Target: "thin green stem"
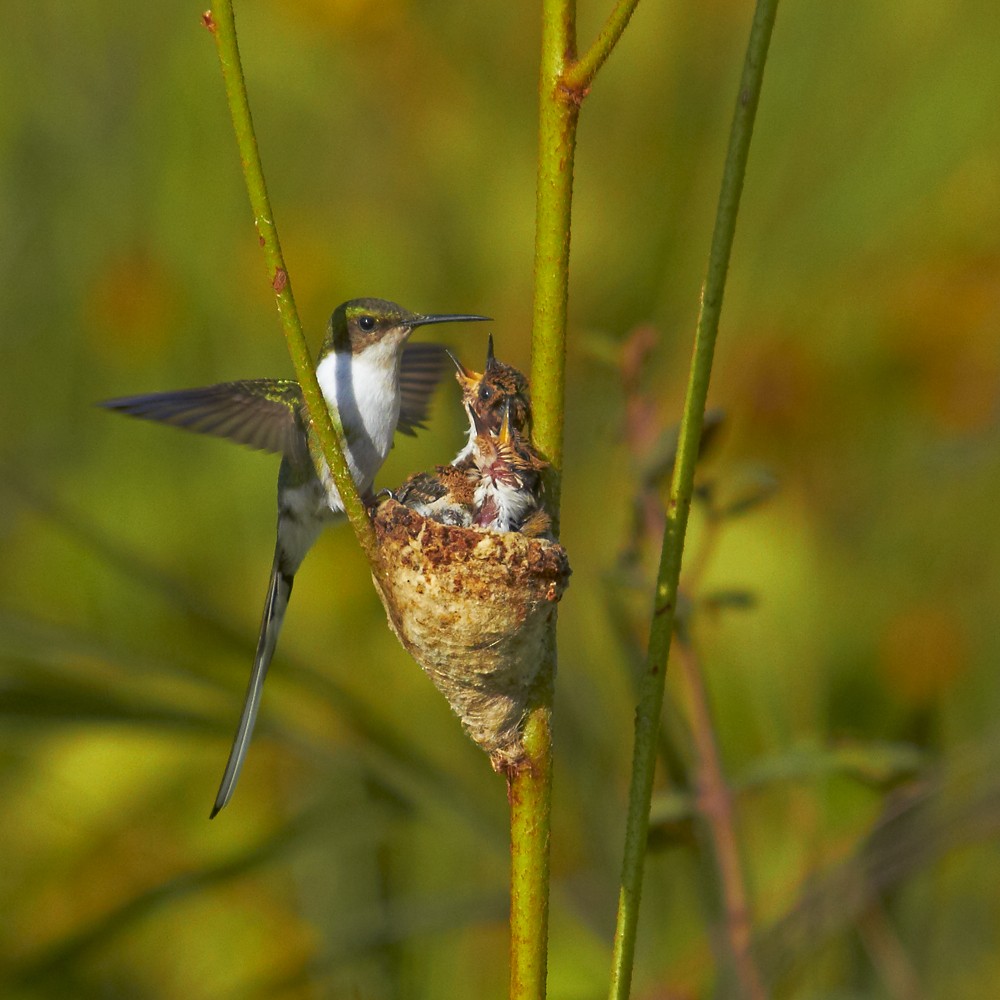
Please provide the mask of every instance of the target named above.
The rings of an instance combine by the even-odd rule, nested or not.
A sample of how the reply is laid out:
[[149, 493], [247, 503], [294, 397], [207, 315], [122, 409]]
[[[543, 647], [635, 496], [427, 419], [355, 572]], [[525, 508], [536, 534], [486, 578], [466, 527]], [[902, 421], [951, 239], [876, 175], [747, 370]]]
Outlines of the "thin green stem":
[[573, 91], [585, 96], [597, 73], [612, 52], [630, 20], [640, 0], [618, 0], [597, 38], [584, 55], [568, 69], [564, 76], [564, 84]]
[[678, 585], [699, 444], [722, 303], [753, 127], [778, 0], [758, 0], [752, 24], [733, 120], [696, 333], [693, 356], [671, 490], [652, 615], [650, 637], [635, 724], [635, 741], [617, 924], [614, 942], [610, 997], [614, 1000], [626, 1000], [630, 993], [656, 755], [666, 669], [674, 623]]
[[232, 0], [220, 0], [214, 9], [203, 14], [203, 22], [214, 38], [222, 70], [226, 93], [257, 233], [264, 253], [268, 279], [275, 296], [279, 315], [296, 375], [301, 387], [308, 415], [346, 511], [360, 543], [374, 569], [378, 568], [377, 545], [374, 531], [347, 465], [342, 444], [343, 434], [338, 415], [332, 412], [318, 385], [314, 366], [295, 305], [290, 277], [285, 266], [267, 190], [251, 116], [239, 51]]

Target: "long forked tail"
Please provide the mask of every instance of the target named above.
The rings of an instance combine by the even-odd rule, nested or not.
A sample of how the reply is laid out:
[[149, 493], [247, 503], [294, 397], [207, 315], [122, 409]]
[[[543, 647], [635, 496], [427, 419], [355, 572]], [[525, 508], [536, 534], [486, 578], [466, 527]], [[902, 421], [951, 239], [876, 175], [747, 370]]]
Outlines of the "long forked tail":
[[214, 818], [230, 801], [240, 774], [248, 749], [260, 705], [264, 682], [275, 648], [284, 617], [295, 576], [281, 569], [277, 550], [271, 573], [255, 657], [247, 689], [242, 713], [224, 773], [210, 817]]

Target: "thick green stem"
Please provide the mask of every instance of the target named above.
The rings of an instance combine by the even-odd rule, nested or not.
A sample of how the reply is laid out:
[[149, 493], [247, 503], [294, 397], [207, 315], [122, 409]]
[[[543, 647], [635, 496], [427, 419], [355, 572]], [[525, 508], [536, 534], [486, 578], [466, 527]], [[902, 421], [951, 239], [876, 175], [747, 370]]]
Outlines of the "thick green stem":
[[360, 543], [374, 569], [378, 567], [376, 537], [345, 460], [339, 417], [331, 411], [319, 388], [313, 363], [295, 305], [290, 278], [285, 266], [267, 191], [252, 121], [241, 63], [232, 0], [219, 0], [215, 8], [203, 14], [203, 23], [213, 35], [221, 65], [225, 88], [256, 228], [265, 258], [268, 280], [275, 295], [278, 311], [295, 371], [312, 425], [346, 511]]
[[[543, 0], [539, 98], [539, 129], [531, 377], [534, 423], [533, 442], [550, 464], [546, 474], [546, 505], [558, 536], [563, 458], [567, 309], [574, 160], [579, 109], [591, 81], [619, 38], [638, 0], [622, 0], [616, 6], [602, 34], [588, 54], [589, 61], [581, 75], [576, 59], [576, 0]], [[510, 786], [512, 871], [511, 892], [511, 964], [510, 995], [513, 1000], [541, 1000], [545, 994], [548, 917], [549, 838], [551, 799], [551, 725], [552, 685], [556, 664], [555, 622], [542, 668], [539, 698], [528, 719], [525, 732], [526, 765], [512, 776]]]
[[[550, 463], [546, 476], [546, 506], [553, 519], [553, 530], [558, 534], [563, 438], [565, 351], [573, 164], [578, 105], [562, 85], [562, 75], [575, 50], [575, 0], [544, 0], [539, 91], [539, 129], [531, 380], [532, 385], [535, 445]], [[524, 736], [526, 764], [511, 776], [509, 791], [511, 815], [511, 933], [510, 1000], [543, 1000], [546, 990], [549, 896], [549, 840], [551, 805], [551, 712], [556, 643], [554, 622], [540, 673], [539, 697], [527, 720]]]
[[524, 733], [525, 764], [510, 778], [509, 793], [511, 816], [511, 908], [510, 923], [511, 945], [510, 1000], [542, 1000], [546, 990], [549, 872], [551, 762], [550, 696], [529, 716]]
[[575, 52], [575, 4], [570, 0], [544, 0], [539, 98], [539, 132], [534, 279], [534, 307], [531, 368], [535, 444], [551, 465], [546, 483], [546, 504], [558, 534], [563, 442], [566, 336], [573, 171], [579, 104], [575, 94], [565, 88], [562, 77]]
[[635, 724], [635, 744], [616, 932], [614, 941], [611, 989], [611, 1000], [626, 1000], [630, 993], [656, 755], [666, 669], [674, 623], [678, 584], [699, 444], [725, 284], [752, 133], [778, 0], [759, 0], [756, 7], [734, 115], [695, 338], [695, 344], [671, 490], [652, 615], [650, 637]]

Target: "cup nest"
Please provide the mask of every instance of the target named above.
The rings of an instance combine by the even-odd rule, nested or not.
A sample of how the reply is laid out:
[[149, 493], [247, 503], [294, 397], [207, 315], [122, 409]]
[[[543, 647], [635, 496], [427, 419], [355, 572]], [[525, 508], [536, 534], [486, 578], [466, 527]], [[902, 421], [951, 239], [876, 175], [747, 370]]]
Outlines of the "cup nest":
[[390, 499], [380, 505], [374, 516], [383, 573], [373, 575], [393, 632], [448, 700], [470, 737], [489, 754], [495, 770], [510, 773], [523, 759], [521, 731], [544, 657], [547, 630], [568, 582], [570, 569], [565, 549], [553, 542], [512, 532], [504, 533], [441, 525]]

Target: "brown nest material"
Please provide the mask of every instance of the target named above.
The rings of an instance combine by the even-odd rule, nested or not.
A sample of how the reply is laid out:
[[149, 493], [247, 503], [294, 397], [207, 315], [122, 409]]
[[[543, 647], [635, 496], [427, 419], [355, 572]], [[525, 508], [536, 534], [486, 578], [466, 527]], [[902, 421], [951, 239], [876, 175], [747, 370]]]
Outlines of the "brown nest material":
[[546, 635], [571, 573], [565, 550], [556, 543], [515, 533], [498, 533], [443, 525], [425, 518], [391, 499], [379, 506], [374, 518], [385, 580], [374, 579], [393, 631], [446, 698], [472, 739], [489, 754], [495, 770], [510, 772], [523, 758], [521, 729], [543, 658]]

